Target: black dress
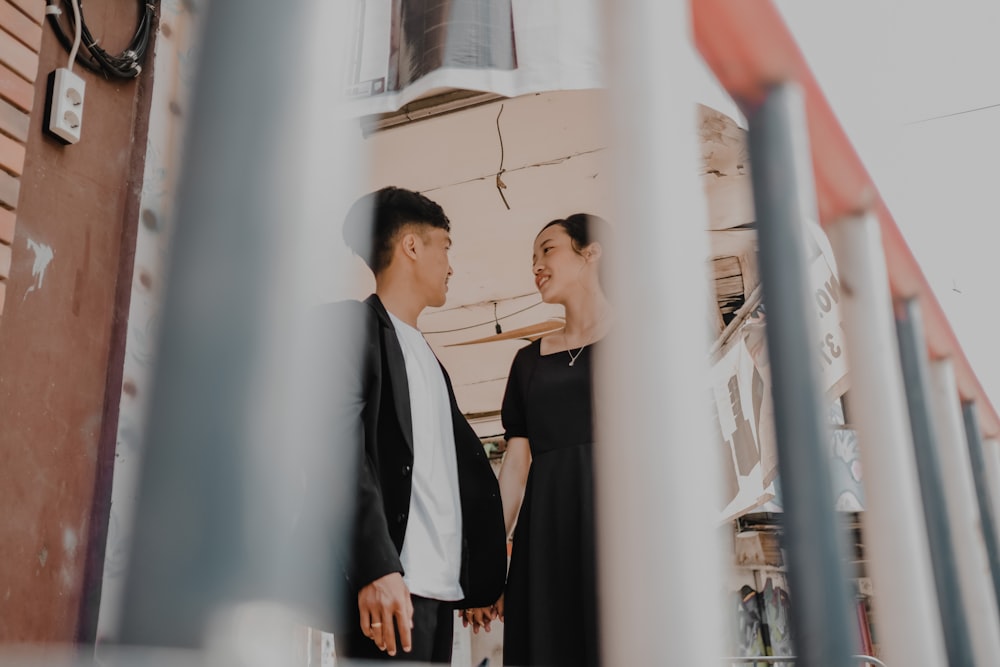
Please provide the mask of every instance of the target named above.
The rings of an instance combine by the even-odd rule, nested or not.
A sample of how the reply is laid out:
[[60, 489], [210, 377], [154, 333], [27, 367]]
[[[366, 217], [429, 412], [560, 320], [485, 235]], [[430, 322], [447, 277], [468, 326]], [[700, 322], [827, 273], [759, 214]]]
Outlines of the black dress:
[[567, 351], [542, 356], [538, 340], [516, 353], [502, 405], [502, 418], [507, 438], [525, 437], [529, 440], [532, 460], [515, 532], [505, 597], [504, 664], [510, 666], [590, 666], [598, 664], [597, 611], [592, 450], [593, 434], [592, 403], [592, 346], [583, 349], [571, 367]]

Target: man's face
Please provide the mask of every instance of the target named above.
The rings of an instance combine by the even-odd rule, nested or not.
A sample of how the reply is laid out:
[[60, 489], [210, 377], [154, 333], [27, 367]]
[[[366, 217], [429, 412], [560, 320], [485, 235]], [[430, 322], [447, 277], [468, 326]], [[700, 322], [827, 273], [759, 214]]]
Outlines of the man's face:
[[449, 252], [451, 245], [450, 233], [444, 229], [422, 225], [417, 231], [416, 235], [417, 265], [417, 280], [426, 298], [427, 306], [438, 307], [444, 305], [446, 299], [448, 284], [452, 271], [449, 260]]

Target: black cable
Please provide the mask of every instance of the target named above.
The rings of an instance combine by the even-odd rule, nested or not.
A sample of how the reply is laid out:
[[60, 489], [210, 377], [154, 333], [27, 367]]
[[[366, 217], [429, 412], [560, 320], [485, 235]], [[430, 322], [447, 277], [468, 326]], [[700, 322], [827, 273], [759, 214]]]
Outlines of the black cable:
[[[424, 335], [451, 333], [463, 331], [490, 324], [490, 321], [486, 321], [453, 329], [433, 331], [422, 331]], [[540, 300], [539, 301], [519, 310], [510, 313], [500, 317], [496, 321], [499, 325], [499, 320], [508, 318], [524, 312], [540, 305], [544, 302]]]
[[[129, 43], [120, 55], [112, 55], [99, 46], [87, 26], [83, 12], [83, 2], [80, 0], [79, 5], [81, 29], [81, 42], [76, 61], [89, 70], [103, 74], [107, 77], [130, 79], [140, 75], [150, 43], [150, 36], [153, 30], [157, 0], [138, 0], [140, 13], [136, 30]], [[59, 42], [68, 52], [72, 50], [74, 40], [75, 24], [70, 0], [52, 0], [48, 5], [58, 7], [63, 6], [58, 13], [47, 13], [48, 20]], [[59, 14], [67, 13], [68, 33], [59, 20]]]

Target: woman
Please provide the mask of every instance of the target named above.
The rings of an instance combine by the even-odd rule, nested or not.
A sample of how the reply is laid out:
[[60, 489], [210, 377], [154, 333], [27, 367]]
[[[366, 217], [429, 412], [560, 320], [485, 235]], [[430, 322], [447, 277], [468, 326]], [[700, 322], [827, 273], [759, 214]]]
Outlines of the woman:
[[611, 309], [601, 285], [602, 241], [607, 239], [607, 223], [596, 216], [578, 214], [546, 224], [534, 241], [532, 268], [543, 302], [564, 305], [566, 324], [562, 331], [535, 341], [518, 352], [512, 365], [501, 412], [508, 444], [499, 480], [508, 535], [517, 518], [505, 596], [497, 603], [497, 612], [504, 620], [504, 664], [525, 666], [596, 665], [599, 659], [597, 613], [592, 464], [592, 352], [611, 326]]

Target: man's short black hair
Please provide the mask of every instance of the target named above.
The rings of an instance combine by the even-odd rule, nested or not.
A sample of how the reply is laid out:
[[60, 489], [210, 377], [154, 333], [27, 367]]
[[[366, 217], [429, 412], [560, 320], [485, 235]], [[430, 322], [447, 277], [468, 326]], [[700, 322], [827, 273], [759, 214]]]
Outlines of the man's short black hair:
[[343, 237], [347, 245], [364, 260], [376, 276], [391, 263], [393, 244], [400, 231], [407, 225], [424, 225], [450, 231], [450, 223], [441, 206], [420, 193], [392, 186], [388, 186], [359, 198], [347, 214], [343, 228]]

